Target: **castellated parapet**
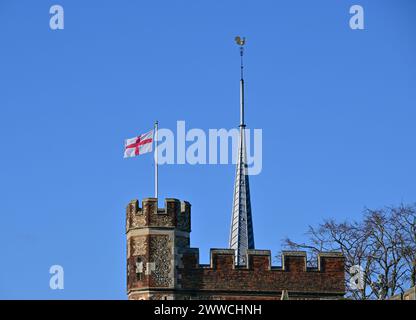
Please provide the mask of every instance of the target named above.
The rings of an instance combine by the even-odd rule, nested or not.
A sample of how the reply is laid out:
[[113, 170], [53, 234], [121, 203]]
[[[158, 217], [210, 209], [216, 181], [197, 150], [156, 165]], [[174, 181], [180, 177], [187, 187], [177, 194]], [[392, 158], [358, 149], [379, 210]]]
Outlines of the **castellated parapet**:
[[153, 198], [143, 199], [141, 208], [137, 200], [131, 201], [127, 207], [127, 220], [126, 224], [127, 240], [127, 290], [129, 299], [280, 299], [283, 290], [287, 290], [290, 299], [334, 299], [341, 298], [345, 292], [344, 258], [340, 253], [328, 252], [319, 254], [317, 268], [307, 267], [306, 253], [299, 251], [283, 251], [281, 266], [272, 266], [271, 252], [267, 250], [247, 250], [247, 266], [236, 266], [234, 250], [228, 249], [210, 249], [210, 265], [199, 264], [199, 249], [190, 247], [191, 215], [191, 205], [187, 202], [181, 202], [176, 199], [165, 199], [165, 209], [157, 208], [157, 200]]

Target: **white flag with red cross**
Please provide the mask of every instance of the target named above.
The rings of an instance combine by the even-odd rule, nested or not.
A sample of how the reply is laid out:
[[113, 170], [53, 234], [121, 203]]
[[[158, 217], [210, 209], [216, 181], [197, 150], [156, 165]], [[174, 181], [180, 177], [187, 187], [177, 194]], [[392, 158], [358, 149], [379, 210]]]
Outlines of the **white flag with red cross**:
[[124, 154], [124, 158], [134, 157], [143, 154], [150, 152], [152, 152], [153, 140], [153, 134], [154, 130], [152, 130], [135, 138], [127, 139], [125, 141]]

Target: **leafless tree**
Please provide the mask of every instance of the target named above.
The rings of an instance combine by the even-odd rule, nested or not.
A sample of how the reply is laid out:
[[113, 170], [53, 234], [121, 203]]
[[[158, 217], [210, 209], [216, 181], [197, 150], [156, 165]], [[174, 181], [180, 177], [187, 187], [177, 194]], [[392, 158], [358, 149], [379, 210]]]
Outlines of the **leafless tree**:
[[[378, 210], [365, 209], [363, 217], [363, 221], [353, 222], [346, 221], [339, 223], [332, 219], [326, 220], [316, 227], [309, 226], [307, 233], [308, 241], [304, 243], [298, 243], [288, 238], [283, 241], [283, 248], [291, 250], [304, 250], [309, 252], [309, 264], [313, 266], [316, 261], [317, 254], [322, 251], [341, 251], [345, 257], [346, 285], [347, 297], [360, 300], [373, 299], [384, 299], [404, 291], [408, 286], [415, 285], [416, 279], [416, 206], [406, 206], [402, 205], [398, 207], [388, 207]], [[360, 266], [363, 278], [363, 287], [358, 290], [351, 287], [350, 282], [353, 276], [350, 272], [352, 266]]]
[[392, 221], [398, 231], [399, 229], [400, 241], [400, 245], [401, 253], [405, 262], [407, 270], [406, 276], [412, 287], [416, 285], [416, 206], [402, 206], [391, 209], [392, 213]]

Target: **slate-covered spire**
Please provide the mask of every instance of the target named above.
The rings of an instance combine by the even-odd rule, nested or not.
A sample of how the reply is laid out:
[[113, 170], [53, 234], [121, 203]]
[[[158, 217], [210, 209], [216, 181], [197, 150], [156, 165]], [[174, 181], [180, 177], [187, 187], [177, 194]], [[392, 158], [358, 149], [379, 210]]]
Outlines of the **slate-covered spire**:
[[254, 241], [250, 194], [247, 160], [245, 134], [244, 107], [244, 88], [243, 65], [243, 59], [245, 38], [236, 37], [235, 40], [240, 47], [241, 65], [240, 94], [240, 108], [239, 143], [236, 173], [234, 188], [232, 213], [229, 246], [230, 248], [235, 250], [237, 265], [246, 265], [246, 253], [247, 249], [254, 249]]

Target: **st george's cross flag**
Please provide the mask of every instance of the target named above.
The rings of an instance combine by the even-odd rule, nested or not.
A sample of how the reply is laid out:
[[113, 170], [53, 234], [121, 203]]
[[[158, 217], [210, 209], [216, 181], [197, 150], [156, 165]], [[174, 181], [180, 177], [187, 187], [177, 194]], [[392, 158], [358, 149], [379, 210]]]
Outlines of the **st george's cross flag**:
[[154, 130], [152, 130], [135, 138], [127, 139], [125, 140], [124, 153], [124, 158], [134, 157], [145, 153], [152, 152], [153, 140], [153, 134]]

